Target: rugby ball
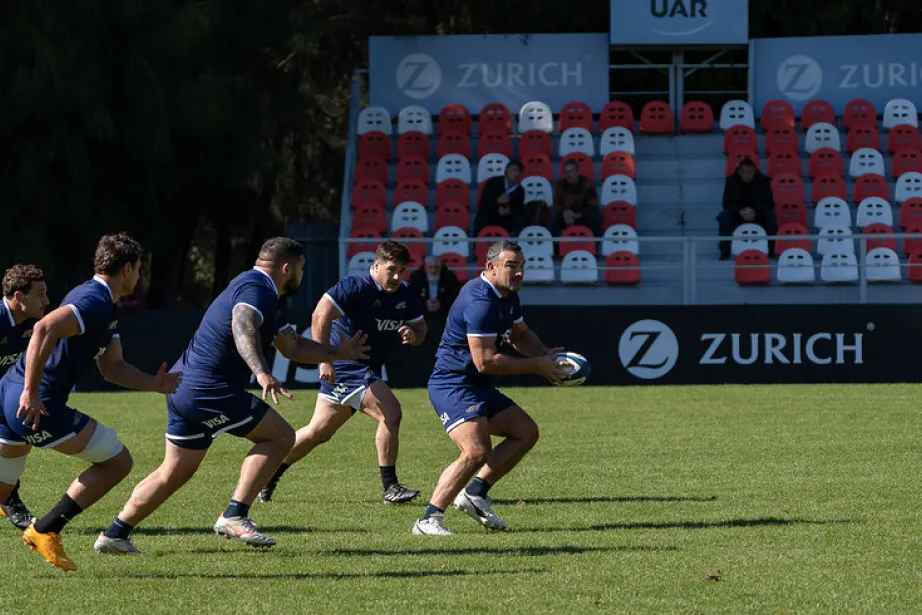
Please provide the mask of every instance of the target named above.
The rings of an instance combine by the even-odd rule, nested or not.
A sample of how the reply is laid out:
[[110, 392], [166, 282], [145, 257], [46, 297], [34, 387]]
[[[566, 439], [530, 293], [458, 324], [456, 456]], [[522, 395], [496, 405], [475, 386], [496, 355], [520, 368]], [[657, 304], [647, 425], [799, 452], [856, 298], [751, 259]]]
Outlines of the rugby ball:
[[567, 351], [557, 355], [558, 362], [564, 363], [564, 370], [568, 373], [568, 377], [560, 382], [557, 386], [564, 386], [569, 387], [581, 385], [586, 381], [591, 371], [590, 363], [584, 356], [574, 352]]

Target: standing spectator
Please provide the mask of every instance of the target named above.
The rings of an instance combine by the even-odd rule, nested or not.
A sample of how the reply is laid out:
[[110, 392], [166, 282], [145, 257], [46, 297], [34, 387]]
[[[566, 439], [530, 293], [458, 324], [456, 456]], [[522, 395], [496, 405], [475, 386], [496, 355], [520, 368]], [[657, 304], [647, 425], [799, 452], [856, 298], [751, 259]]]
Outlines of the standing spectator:
[[423, 302], [427, 314], [446, 314], [457, 297], [462, 286], [455, 273], [443, 265], [438, 257], [430, 255], [426, 257], [423, 266], [411, 274], [409, 281], [410, 286]]
[[[758, 170], [753, 160], [745, 157], [739, 164], [734, 174], [727, 178], [723, 198], [723, 209], [717, 217], [719, 225], [719, 234], [724, 237], [731, 237], [735, 229], [745, 223], [754, 223], [760, 225], [769, 236], [777, 234], [777, 224], [774, 209], [774, 203], [770, 180]], [[725, 260], [730, 259], [731, 241], [720, 241], [720, 259]], [[769, 254], [773, 254], [773, 241], [769, 241]]]
[[596, 193], [595, 182], [589, 178], [581, 175], [579, 165], [573, 161], [568, 161], [564, 167], [565, 177], [557, 182], [554, 192], [554, 214], [552, 231], [558, 236], [567, 228], [574, 225], [580, 225], [588, 227], [597, 236], [602, 236], [602, 218]]
[[479, 233], [485, 226], [496, 225], [502, 227], [513, 236], [517, 235], [526, 224], [524, 214], [524, 206], [525, 192], [520, 183], [522, 170], [521, 163], [512, 160], [507, 166], [504, 175], [491, 178], [485, 183], [478, 205], [478, 210], [475, 217], [474, 232]]

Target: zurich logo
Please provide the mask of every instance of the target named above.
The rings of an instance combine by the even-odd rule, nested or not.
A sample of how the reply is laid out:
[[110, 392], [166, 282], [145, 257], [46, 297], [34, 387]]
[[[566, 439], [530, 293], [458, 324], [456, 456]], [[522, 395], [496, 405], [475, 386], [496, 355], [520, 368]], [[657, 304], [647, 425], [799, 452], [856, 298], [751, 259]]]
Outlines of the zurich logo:
[[649, 380], [660, 378], [672, 370], [677, 361], [679, 353], [679, 344], [674, 332], [664, 323], [652, 319], [635, 322], [625, 329], [621, 336], [618, 349], [620, 361], [630, 374], [640, 379]]
[[415, 53], [404, 57], [396, 68], [396, 84], [401, 93], [411, 98], [419, 100], [426, 98], [433, 94], [440, 86], [442, 74], [438, 64], [429, 54]]
[[798, 101], [809, 100], [819, 91], [822, 85], [823, 77], [822, 69], [814, 59], [804, 55], [796, 55], [789, 57], [780, 64], [777, 73], [776, 78], [779, 91], [788, 99]]

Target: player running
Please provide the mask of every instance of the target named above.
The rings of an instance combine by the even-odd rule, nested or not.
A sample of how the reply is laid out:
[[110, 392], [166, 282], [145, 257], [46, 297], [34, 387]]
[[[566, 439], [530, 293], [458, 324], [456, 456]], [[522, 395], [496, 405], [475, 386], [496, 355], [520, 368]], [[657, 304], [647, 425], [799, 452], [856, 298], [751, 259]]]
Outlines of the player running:
[[93, 464], [70, 485], [65, 494], [49, 513], [28, 526], [23, 535], [25, 544], [42, 555], [48, 563], [66, 570], [76, 570], [76, 566], [64, 552], [60, 534], [65, 525], [107, 493], [127, 476], [132, 466], [132, 458], [114, 431], [67, 405], [69, 395], [80, 376], [95, 363], [106, 380], [126, 388], [170, 393], [176, 390], [182, 374], [167, 374], [165, 362], [156, 375], [146, 374], [124, 360], [118, 330], [117, 301], [132, 293], [139, 279], [141, 249], [138, 243], [123, 233], [101, 237], [96, 250], [94, 268], [96, 275], [67, 294], [59, 307], [35, 324], [31, 341], [25, 354], [0, 382], [0, 397], [3, 413], [0, 423], [0, 499], [6, 498], [25, 468], [27, 455], [33, 447], [56, 450]]
[[[32, 334], [33, 327], [37, 320], [41, 319], [49, 303], [43, 272], [33, 265], [17, 264], [6, 271], [2, 283], [2, 302], [0, 302], [0, 377], [21, 358], [27, 347]], [[18, 479], [12, 491], [0, 505], [0, 516], [6, 517], [16, 528], [25, 531], [33, 520], [32, 515], [20, 498], [19, 493], [20, 484]]]
[[398, 482], [396, 471], [399, 433], [402, 412], [400, 404], [386, 383], [380, 377], [386, 355], [397, 338], [403, 343], [416, 345], [422, 342], [426, 334], [426, 325], [418, 298], [403, 279], [410, 261], [410, 253], [404, 245], [394, 241], [385, 241], [376, 249], [376, 259], [368, 275], [350, 276], [339, 282], [321, 298], [312, 316], [312, 335], [319, 343], [336, 343], [355, 334], [357, 330], [367, 331], [371, 348], [369, 360], [324, 363], [319, 366], [321, 386], [310, 424], [297, 431], [294, 447], [260, 495], [262, 502], [270, 501], [281, 477], [288, 468], [330, 438], [358, 409], [377, 421], [376, 446], [383, 491], [382, 500], [385, 504], [410, 502], [419, 495], [419, 491], [409, 489]]
[[[237, 276], [209, 307], [196, 333], [175, 368], [183, 370], [183, 382], [175, 393], [166, 397], [168, 420], [165, 457], [160, 466], [136, 486], [129, 500], [111, 526], [100, 534], [93, 548], [99, 553], [140, 555], [129, 534], [196, 473], [214, 439], [225, 432], [251, 441], [253, 445], [242, 465], [237, 486], [227, 507], [214, 526], [216, 534], [257, 547], [275, 546], [276, 540], [259, 531], [249, 516], [250, 506], [261, 488], [265, 486], [295, 442], [293, 428], [265, 402], [267, 395], [277, 404], [279, 395], [292, 400], [291, 394], [271, 374], [264, 356], [273, 343], [282, 355], [297, 363], [317, 363], [330, 359], [352, 360], [366, 357], [365, 335], [360, 332], [336, 346], [323, 345], [300, 337], [282, 316], [280, 298], [298, 292], [305, 262], [303, 247], [295, 241], [281, 236], [264, 242], [254, 268]], [[262, 400], [246, 391], [251, 374], [262, 389]]]
[[[498, 375], [535, 373], [557, 383], [566, 374], [555, 358], [561, 348], [547, 348], [525, 324], [517, 291], [521, 288], [525, 258], [520, 247], [511, 241], [502, 240], [490, 246], [484, 273], [466, 284], [450, 310], [442, 339], [436, 354], [436, 364], [428, 385], [429, 397], [447, 433], [460, 450], [460, 457], [443, 471], [424, 515], [413, 525], [412, 534], [446, 536], [453, 534], [443, 525], [444, 511], [451, 503], [489, 529], [503, 530], [507, 525], [493, 512], [488, 492], [495, 483], [514, 468], [538, 440], [538, 427], [525, 411], [494, 387]], [[499, 347], [508, 341], [525, 359], [499, 353]], [[492, 446], [491, 435], [505, 438], [496, 447]], [[467, 489], [461, 490], [470, 479]]]

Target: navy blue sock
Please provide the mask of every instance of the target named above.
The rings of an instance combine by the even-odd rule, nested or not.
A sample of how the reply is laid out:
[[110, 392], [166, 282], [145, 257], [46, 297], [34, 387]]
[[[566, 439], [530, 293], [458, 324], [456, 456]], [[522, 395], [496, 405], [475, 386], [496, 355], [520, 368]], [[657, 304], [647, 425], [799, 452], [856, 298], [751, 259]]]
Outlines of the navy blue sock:
[[427, 507], [426, 511], [422, 519], [428, 519], [432, 515], [439, 515], [444, 514], [444, 510], [430, 503]]
[[475, 477], [467, 488], [466, 490], [469, 495], [483, 497], [487, 497], [487, 495], [492, 486], [489, 482], [485, 481], [478, 477]]
[[226, 518], [235, 517], [247, 517], [250, 509], [250, 505], [247, 505], [233, 499], [231, 499], [229, 504], [225, 511], [223, 516]]
[[127, 539], [134, 528], [116, 517], [112, 524], [105, 530], [104, 535], [110, 538]]

